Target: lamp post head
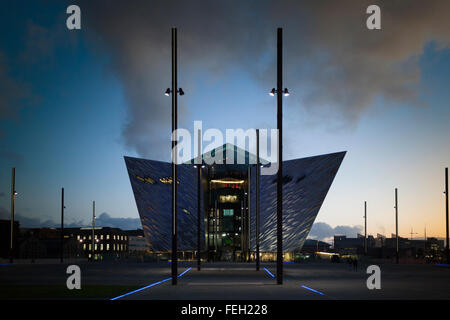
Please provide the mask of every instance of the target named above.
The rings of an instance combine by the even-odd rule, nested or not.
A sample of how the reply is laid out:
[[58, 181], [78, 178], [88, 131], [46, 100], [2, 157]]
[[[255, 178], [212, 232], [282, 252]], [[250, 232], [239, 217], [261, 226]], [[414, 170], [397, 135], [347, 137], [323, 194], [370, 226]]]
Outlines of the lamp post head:
[[171, 92], [171, 89], [169, 88], [167, 88], [164, 94], [167, 96], [169, 96]]
[[183, 88], [179, 88], [178, 92], [179, 91], [180, 96], [184, 95], [184, 91], [181, 89]]
[[17, 197], [18, 193], [15, 189], [13, 193], [15, 197], [16, 195]]
[[276, 89], [274, 88], [269, 92], [270, 96], [274, 96], [276, 92]]
[[283, 91], [284, 96], [286, 96], [286, 97], [290, 95], [290, 94], [287, 88], [286, 87]]

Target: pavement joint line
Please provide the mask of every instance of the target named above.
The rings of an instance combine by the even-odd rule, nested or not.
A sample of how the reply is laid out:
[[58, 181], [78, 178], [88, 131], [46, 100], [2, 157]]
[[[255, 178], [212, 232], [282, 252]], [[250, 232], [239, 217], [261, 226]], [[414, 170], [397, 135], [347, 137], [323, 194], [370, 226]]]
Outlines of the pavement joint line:
[[[164, 279], [138, 289], [132, 291], [121, 295], [110, 299], [108, 300], [116, 300], [121, 298], [146, 289], [157, 285], [172, 279], [171, 277]], [[193, 268], [191, 267], [190, 267], [177, 276], [179, 278], [187, 272]]]

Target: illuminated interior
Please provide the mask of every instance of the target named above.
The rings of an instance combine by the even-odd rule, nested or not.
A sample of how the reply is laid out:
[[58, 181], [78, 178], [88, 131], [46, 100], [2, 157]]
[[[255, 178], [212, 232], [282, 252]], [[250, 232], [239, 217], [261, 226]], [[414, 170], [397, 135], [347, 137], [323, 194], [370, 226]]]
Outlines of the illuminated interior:
[[209, 260], [215, 260], [236, 261], [248, 258], [249, 252], [249, 234], [248, 187], [249, 189], [248, 177], [249, 165], [236, 165], [232, 166], [228, 165], [216, 165], [214, 166], [209, 166], [202, 170], [203, 175], [204, 197], [206, 212], [205, 218], [206, 232], [205, 232], [207, 255]]

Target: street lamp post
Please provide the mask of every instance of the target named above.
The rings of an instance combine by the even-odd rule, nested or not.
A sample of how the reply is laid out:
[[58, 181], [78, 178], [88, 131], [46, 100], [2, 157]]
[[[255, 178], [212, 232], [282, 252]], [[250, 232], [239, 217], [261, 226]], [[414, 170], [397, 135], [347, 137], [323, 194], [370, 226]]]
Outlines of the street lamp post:
[[10, 234], [10, 263], [13, 263], [14, 249], [14, 223], [15, 203], [15, 197], [17, 193], [15, 189], [15, 168], [12, 168], [12, 173], [11, 194], [11, 224], [10, 229], [11, 227]]
[[396, 187], [395, 189], [395, 208], [396, 226], [396, 262], [398, 265], [399, 261], [399, 244], [398, 225], [398, 191]]
[[277, 89], [273, 88], [270, 92], [271, 97], [277, 94], [277, 118], [278, 140], [278, 161], [277, 184], [277, 269], [276, 274], [277, 284], [283, 284], [283, 258], [282, 235], [282, 180], [283, 176], [282, 169], [282, 160], [283, 162], [282, 153], [282, 95], [286, 96], [290, 95], [286, 87], [283, 91], [282, 80], [282, 28], [278, 28], [277, 31]]
[[177, 266], [178, 262], [177, 241], [177, 182], [178, 184], [177, 174], [177, 99], [178, 95], [184, 95], [184, 91], [180, 88], [177, 87], [177, 29], [172, 27], [172, 87], [166, 89], [165, 93], [166, 97], [172, 94], [172, 233], [172, 256], [171, 267], [172, 285], [177, 285]]
[[197, 173], [197, 270], [200, 271], [201, 269], [201, 236], [200, 232], [201, 226], [201, 170], [202, 166], [201, 143], [201, 131], [199, 128], [198, 133], [198, 150]]
[[366, 256], [367, 254], [367, 203], [365, 200], [364, 205], [364, 211], [365, 227], [364, 244], [364, 252]]
[[256, 243], [256, 271], [260, 271], [260, 267], [259, 236], [259, 230], [260, 226], [259, 226], [260, 205], [259, 201], [260, 201], [259, 197], [260, 179], [259, 174], [260, 176], [260, 170], [259, 147], [259, 129], [257, 129], [256, 132], [256, 174], [255, 178], [256, 190], [256, 198], [255, 196], [256, 204], [256, 215], [255, 220], [256, 228], [256, 233], [255, 237]]
[[94, 261], [95, 253], [95, 218], [95, 201], [93, 201], [93, 208], [92, 225], [92, 242], [91, 257], [92, 261]]
[[247, 216], [246, 220], [247, 224], [247, 238], [246, 236], [247, 244], [247, 262], [249, 262], [251, 258], [250, 238], [251, 230], [250, 222], [251, 208], [251, 169], [249, 165], [248, 168], [248, 177], [247, 194], [248, 192], [247, 199], [247, 205], [246, 209], [247, 211]]
[[450, 264], [450, 258], [449, 239], [449, 208], [448, 181], [448, 168], [445, 168], [445, 190], [446, 200], [445, 198], [446, 204], [446, 256], [447, 264]]
[[62, 188], [61, 191], [61, 225], [60, 244], [60, 261], [62, 264], [63, 260], [63, 256], [64, 234], [64, 208], [65, 210], [64, 201], [64, 188]]

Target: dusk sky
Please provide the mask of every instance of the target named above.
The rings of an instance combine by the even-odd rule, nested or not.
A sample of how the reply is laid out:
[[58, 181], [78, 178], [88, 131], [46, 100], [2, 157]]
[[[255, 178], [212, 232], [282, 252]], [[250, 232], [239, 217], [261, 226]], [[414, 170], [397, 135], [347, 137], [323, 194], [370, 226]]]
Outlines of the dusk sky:
[[[292, 94], [284, 99], [284, 160], [342, 151], [348, 152], [315, 221], [356, 231], [363, 223], [364, 201], [368, 201], [368, 233], [388, 235], [395, 232], [394, 187], [399, 189], [399, 236], [410, 237], [411, 227], [422, 238], [426, 226], [428, 236], [444, 237], [445, 233], [444, 168], [450, 166], [450, 18], [450, 2], [446, 1], [172, 1], [91, 1], [3, 1], [0, 18], [0, 219], [9, 219], [11, 168], [16, 166], [16, 214], [23, 227], [59, 223], [61, 186], [65, 188], [67, 225], [90, 224], [92, 200], [96, 200], [97, 214], [105, 213], [104, 222], [132, 225], [138, 215], [123, 155], [170, 161], [171, 101], [163, 93], [171, 84], [170, 27], [178, 27], [179, 85], [187, 93], [179, 99], [179, 126], [193, 131], [194, 120], [203, 120], [203, 129], [276, 128], [276, 99], [267, 93], [276, 85], [276, 27], [284, 27], [284, 83]], [[81, 7], [81, 30], [68, 30], [66, 9], [72, 3]], [[381, 30], [368, 30], [366, 9], [372, 3], [381, 7]]]

